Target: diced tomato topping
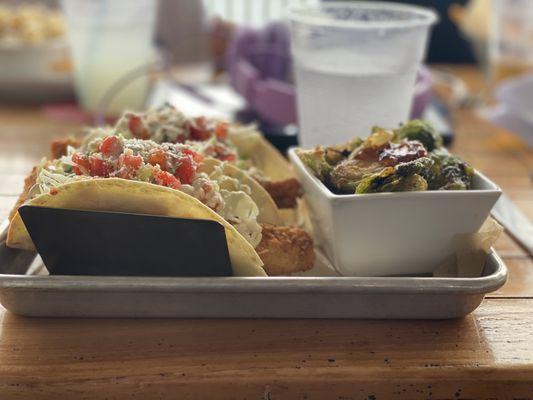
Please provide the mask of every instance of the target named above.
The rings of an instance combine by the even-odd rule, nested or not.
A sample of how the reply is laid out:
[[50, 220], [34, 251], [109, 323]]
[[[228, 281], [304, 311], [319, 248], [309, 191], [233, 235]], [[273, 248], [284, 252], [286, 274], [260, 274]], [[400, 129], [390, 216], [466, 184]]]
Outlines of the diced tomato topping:
[[95, 156], [91, 156], [89, 159], [90, 165], [90, 172], [91, 176], [108, 177], [112, 169], [108, 162], [100, 158]]
[[122, 168], [117, 172], [115, 176], [119, 176], [118, 177], [123, 179], [134, 180], [136, 177], [136, 170], [131, 169], [127, 168]]
[[204, 158], [203, 155], [200, 154], [192, 150], [188, 149], [184, 149], [183, 152], [183, 153], [188, 155], [192, 157], [193, 161], [194, 161], [197, 163], [198, 163], [202, 162]]
[[159, 165], [163, 171], [167, 171], [170, 169], [169, 166], [169, 161], [167, 155], [163, 150], [159, 149], [154, 151], [148, 156], [148, 164], [154, 165]]
[[87, 174], [90, 172], [90, 163], [88, 157], [80, 153], [74, 153], [72, 156], [72, 160], [76, 165], [72, 168], [74, 173], [78, 175]]
[[134, 179], [136, 175], [136, 171], [141, 167], [142, 163], [142, 158], [140, 155], [136, 155], [120, 154], [118, 161], [118, 165], [119, 169], [118, 174], [119, 177], [125, 179]]
[[193, 159], [189, 156], [185, 156], [180, 158], [178, 167], [175, 174], [179, 179], [182, 183], [189, 184], [191, 183], [193, 178], [196, 171], [196, 164], [193, 163]]
[[103, 139], [98, 148], [101, 153], [106, 156], [116, 156], [121, 153], [123, 149], [120, 140], [117, 136], [108, 136]]
[[228, 124], [225, 122], [218, 122], [215, 128], [215, 132], [216, 136], [220, 139], [224, 139], [227, 137], [228, 129]]
[[140, 168], [142, 164], [142, 156], [138, 155], [133, 155], [121, 154], [119, 157], [119, 167], [125, 167], [130, 168], [136, 170]]
[[58, 193], [58, 192], [57, 188], [53, 187], [50, 190], [50, 194], [53, 195], [57, 195]]
[[156, 183], [160, 185], [165, 186], [172, 188], [177, 189], [181, 186], [181, 183], [176, 177], [165, 171], [159, 170], [154, 170], [153, 175]]
[[159, 149], [156, 150], [152, 152], [151, 152], [148, 158], [148, 163], [155, 166], [155, 165], [159, 165], [161, 169], [161, 170], [166, 171], [169, 169], [169, 162], [167, 156], [167, 155], [163, 150]]
[[219, 144], [216, 144], [214, 150], [216, 154], [216, 158], [222, 161], [225, 161], [232, 162], [236, 161], [236, 154], [226, 147]]
[[236, 161], [236, 155], [234, 154], [226, 154], [218, 157], [221, 161], [226, 161], [232, 163]]
[[148, 130], [145, 126], [140, 116], [133, 115], [129, 117], [128, 126], [129, 130], [130, 130], [134, 137], [142, 139], [149, 139], [150, 135]]
[[187, 136], [182, 134], [183, 135], [178, 135], [176, 138], [175, 142], [178, 143], [183, 143], [187, 140]]
[[194, 119], [192, 123], [189, 125], [189, 129], [191, 136], [193, 140], [204, 141], [210, 138], [211, 134], [208, 129], [206, 119], [203, 117], [199, 117]]

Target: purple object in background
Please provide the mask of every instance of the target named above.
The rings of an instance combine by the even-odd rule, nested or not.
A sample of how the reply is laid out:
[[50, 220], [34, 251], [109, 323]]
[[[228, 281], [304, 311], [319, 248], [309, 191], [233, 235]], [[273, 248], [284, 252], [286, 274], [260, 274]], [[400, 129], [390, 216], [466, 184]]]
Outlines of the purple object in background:
[[421, 118], [426, 108], [431, 101], [433, 96], [432, 86], [433, 82], [431, 74], [428, 68], [422, 65], [417, 75], [417, 81], [415, 85], [413, 97], [413, 103], [411, 108], [410, 119]]
[[296, 119], [296, 108], [294, 87], [289, 81], [291, 70], [291, 65], [289, 35], [286, 25], [280, 22], [275, 22], [268, 25], [263, 29], [255, 29], [247, 27], [240, 27], [235, 32], [226, 57], [226, 67], [230, 76], [230, 81], [234, 89], [246, 99], [249, 108], [255, 111], [265, 120], [272, 123], [283, 125], [294, 123]]
[[[257, 113], [264, 121], [275, 124], [282, 125], [297, 123], [296, 98], [295, 89], [291, 81], [292, 62], [290, 54], [290, 43], [288, 27], [282, 22], [272, 22], [262, 29], [255, 29], [248, 27], [241, 27], [236, 30], [229, 47], [226, 57], [226, 67], [229, 74], [232, 87], [246, 99], [249, 108]], [[432, 81], [430, 71], [423, 66], [419, 73], [414, 93], [414, 98], [411, 113], [411, 118], [418, 118], [422, 116], [426, 106], [430, 103], [432, 96]]]
[[485, 110], [483, 114], [489, 121], [517, 134], [528, 144], [528, 146], [533, 148], [533, 73], [505, 80], [495, 89], [495, 97], [499, 103], [497, 106]]

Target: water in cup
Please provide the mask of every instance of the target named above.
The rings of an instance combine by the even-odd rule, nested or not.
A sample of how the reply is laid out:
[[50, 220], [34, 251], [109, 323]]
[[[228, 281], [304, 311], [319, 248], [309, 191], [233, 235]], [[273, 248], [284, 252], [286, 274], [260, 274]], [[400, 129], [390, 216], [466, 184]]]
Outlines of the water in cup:
[[142, 108], [149, 86], [147, 66], [154, 61], [155, 53], [152, 38], [155, 21], [157, 2], [152, 0], [137, 0], [133, 2], [126, 0], [62, 0], [69, 30], [69, 38], [74, 61], [74, 73], [77, 93], [80, 104], [87, 111], [93, 113], [102, 111], [109, 115], [119, 115], [125, 109], [138, 109]]
[[373, 125], [396, 126], [408, 119], [417, 73], [424, 55], [430, 25], [437, 19], [434, 12], [418, 7], [375, 2], [339, 3], [327, 2], [317, 6], [295, 8], [288, 14], [291, 27], [291, 44], [295, 70], [300, 131], [299, 140], [302, 147], [320, 144], [339, 144], [356, 136], [367, 137]]
[[[367, 136], [373, 126], [377, 124], [388, 127], [393, 127], [404, 121], [410, 109], [416, 75], [416, 71], [395, 73], [356, 74], [306, 68], [298, 64], [295, 69], [299, 93], [299, 110], [300, 129], [316, 144], [336, 140], [341, 135], [346, 137]], [[332, 116], [332, 109], [337, 116]]]
[[[85, 51], [85, 47], [91, 39], [85, 31], [71, 32], [71, 43], [73, 43], [73, 50], [77, 65], [75, 69], [75, 79], [79, 100], [85, 110], [92, 112], [98, 111], [104, 96], [116, 83], [136, 67], [146, 65], [149, 60], [153, 58], [153, 49], [150, 44], [130, 46], [130, 41], [135, 39], [138, 35], [116, 29], [116, 32], [107, 32], [104, 40], [89, 53]], [[141, 109], [149, 89], [148, 75], [136, 78], [123, 87], [110, 94], [112, 98], [105, 111], [108, 115], [119, 115], [125, 109]]]

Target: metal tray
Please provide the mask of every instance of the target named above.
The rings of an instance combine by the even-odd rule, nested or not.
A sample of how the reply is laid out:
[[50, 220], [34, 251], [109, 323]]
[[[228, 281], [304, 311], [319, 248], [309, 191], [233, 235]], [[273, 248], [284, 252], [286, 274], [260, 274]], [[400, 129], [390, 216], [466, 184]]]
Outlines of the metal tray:
[[169, 317], [192, 318], [360, 318], [383, 319], [441, 319], [462, 317], [477, 309], [485, 294], [496, 290], [504, 284], [507, 278], [507, 268], [494, 251], [489, 255], [481, 278], [392, 277], [368, 278], [326, 276], [322, 277], [212, 278], [162, 278], [128, 277], [58, 276], [35, 275], [43, 267], [37, 254], [6, 248], [5, 243], [7, 222], [0, 225], [0, 303], [14, 314], [43, 317]]

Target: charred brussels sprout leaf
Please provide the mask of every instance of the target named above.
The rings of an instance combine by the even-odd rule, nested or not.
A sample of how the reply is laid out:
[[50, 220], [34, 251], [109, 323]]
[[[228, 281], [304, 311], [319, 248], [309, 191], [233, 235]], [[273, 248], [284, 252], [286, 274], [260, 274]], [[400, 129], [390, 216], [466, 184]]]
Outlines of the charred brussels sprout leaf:
[[408, 162], [398, 164], [395, 168], [397, 174], [404, 177], [415, 174], [423, 174], [427, 170], [433, 166], [434, 161], [427, 157], [424, 157]]
[[331, 178], [330, 182], [335, 191], [342, 193], [355, 193], [358, 186], [362, 180], [383, 170], [384, 166], [377, 162], [354, 159], [350, 159], [342, 162], [335, 166], [331, 173]]
[[362, 148], [379, 148], [386, 145], [392, 141], [394, 137], [394, 133], [389, 130], [376, 130], [362, 142]]
[[344, 160], [347, 156], [347, 154], [342, 151], [337, 150], [332, 148], [326, 148], [324, 157], [326, 162], [330, 165], [333, 166]]
[[398, 129], [395, 134], [395, 142], [404, 139], [420, 141], [429, 152], [433, 151], [435, 149], [442, 147], [442, 138], [428, 122], [420, 120], [412, 120], [407, 123]]
[[398, 164], [394, 167], [385, 168], [380, 172], [367, 177], [360, 182], [356, 188], [356, 193], [390, 192], [409, 191], [423, 191], [428, 189], [428, 182], [420, 175], [433, 165], [433, 161], [425, 157], [412, 161]]
[[346, 157], [354, 150], [363, 144], [363, 139], [359, 138], [354, 138], [343, 144], [329, 147], [328, 149], [340, 152]]
[[385, 183], [379, 187], [379, 192], [394, 192], [417, 191], [426, 191], [428, 188], [428, 184], [426, 180], [421, 176], [417, 174], [413, 174], [406, 177], [398, 177], [394, 179], [389, 182]]
[[386, 167], [379, 172], [369, 175], [364, 178], [356, 185], [355, 192], [357, 194], [378, 192], [380, 187], [386, 183], [390, 178], [394, 176], [395, 169], [392, 167]]
[[301, 150], [297, 153], [299, 157], [306, 166], [311, 169], [316, 176], [323, 182], [328, 185], [330, 181], [330, 175], [334, 168], [336, 166], [345, 161], [350, 154], [363, 143], [363, 139], [357, 138], [342, 145], [327, 147], [317, 147], [312, 150]]
[[326, 160], [326, 151], [322, 148], [318, 147], [312, 150], [300, 150], [297, 154], [304, 164], [313, 171], [314, 174], [323, 182], [327, 184], [329, 180], [330, 174], [333, 168]]

